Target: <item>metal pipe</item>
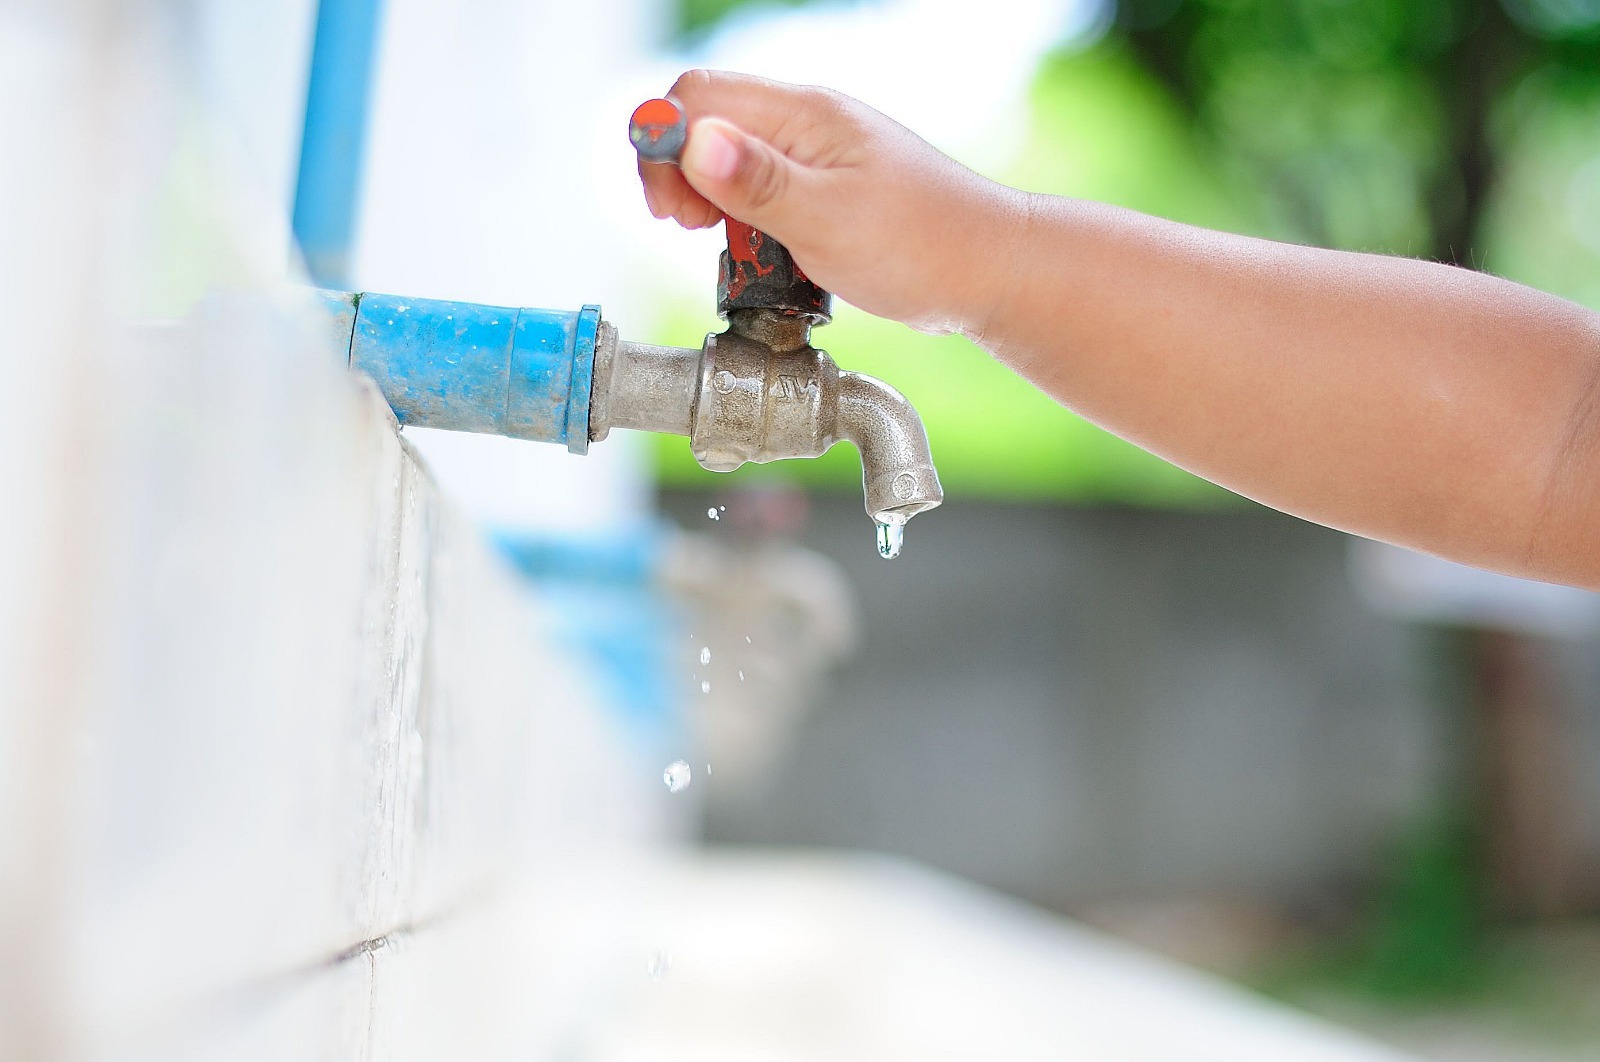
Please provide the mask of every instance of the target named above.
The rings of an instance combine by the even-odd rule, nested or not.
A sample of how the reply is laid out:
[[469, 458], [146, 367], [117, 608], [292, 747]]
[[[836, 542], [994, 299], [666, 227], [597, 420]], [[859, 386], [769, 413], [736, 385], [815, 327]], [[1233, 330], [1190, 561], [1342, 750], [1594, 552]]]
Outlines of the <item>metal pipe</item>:
[[606, 332], [597, 351], [590, 428], [593, 441], [604, 440], [612, 427], [690, 436], [700, 383], [702, 351], [690, 349], [617, 341], [611, 325], [604, 325]]

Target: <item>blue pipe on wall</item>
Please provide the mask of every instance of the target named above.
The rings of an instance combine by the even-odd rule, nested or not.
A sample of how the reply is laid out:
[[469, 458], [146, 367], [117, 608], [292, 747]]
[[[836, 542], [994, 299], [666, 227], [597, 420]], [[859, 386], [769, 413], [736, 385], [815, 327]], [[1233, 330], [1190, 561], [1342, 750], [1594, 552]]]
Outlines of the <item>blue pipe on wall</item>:
[[587, 453], [594, 355], [601, 321], [597, 305], [569, 311], [494, 306], [366, 293], [321, 292], [351, 366], [375, 380], [401, 424], [501, 435], [567, 445], [572, 453]]
[[347, 287], [372, 89], [372, 72], [382, 0], [319, 0], [292, 225], [313, 282], [322, 287]]

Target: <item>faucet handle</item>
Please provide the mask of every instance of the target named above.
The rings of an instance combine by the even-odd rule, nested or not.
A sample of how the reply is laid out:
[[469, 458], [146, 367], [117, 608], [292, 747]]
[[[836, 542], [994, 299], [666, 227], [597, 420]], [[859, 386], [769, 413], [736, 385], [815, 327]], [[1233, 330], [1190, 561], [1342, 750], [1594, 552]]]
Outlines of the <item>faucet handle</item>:
[[[824, 324], [831, 320], [831, 295], [811, 281], [794, 261], [786, 247], [766, 234], [729, 216], [725, 223], [727, 247], [719, 262], [717, 313], [726, 319], [735, 310], [771, 310], [788, 317], [799, 318], [808, 326]], [[659, 164], [678, 164], [687, 138], [688, 120], [679, 102], [669, 98], [647, 100], [634, 110], [629, 123], [629, 138], [642, 161]]]
[[783, 245], [765, 233], [729, 216], [725, 221], [727, 248], [721, 255], [719, 266], [717, 313], [726, 318], [733, 311], [743, 309], [763, 309], [803, 318], [811, 325], [827, 324], [831, 319], [831, 295], [809, 279]]
[[648, 100], [638, 106], [630, 117], [629, 130], [630, 140], [642, 161], [660, 164], [677, 164], [686, 141], [687, 118], [677, 101], [667, 98]]

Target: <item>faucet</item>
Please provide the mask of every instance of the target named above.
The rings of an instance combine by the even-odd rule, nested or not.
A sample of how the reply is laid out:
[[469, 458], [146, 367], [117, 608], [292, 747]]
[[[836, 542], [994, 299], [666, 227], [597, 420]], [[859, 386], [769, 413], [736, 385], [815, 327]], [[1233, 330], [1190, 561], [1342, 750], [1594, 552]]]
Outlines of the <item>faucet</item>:
[[819, 456], [841, 439], [854, 443], [862, 456], [865, 511], [892, 539], [908, 519], [941, 503], [943, 496], [922, 422], [909, 402], [892, 387], [872, 377], [839, 369], [829, 355], [811, 344], [811, 328], [831, 320], [831, 297], [805, 277], [785, 248], [759, 231], [729, 218], [719, 278], [718, 312], [729, 321], [725, 332], [709, 334], [698, 350], [621, 341], [604, 325], [595, 358], [591, 437], [600, 440], [614, 427], [688, 435], [695, 458], [709, 470], [727, 473], [746, 463]]
[[[710, 471], [729, 472], [748, 462], [817, 457], [842, 439], [855, 443], [862, 460], [865, 510], [877, 525], [880, 555], [896, 556], [906, 520], [943, 502], [923, 423], [910, 403], [891, 386], [869, 376], [839, 369], [827, 353], [811, 345], [811, 330], [831, 320], [831, 296], [808, 279], [784, 246], [758, 230], [729, 217], [719, 271], [717, 308], [728, 328], [708, 335], [698, 350], [624, 341], [595, 305], [570, 312], [417, 299], [371, 293], [320, 292], [336, 339], [352, 368], [370, 375], [402, 424], [497, 434], [562, 444], [578, 455], [617, 428], [686, 435], [697, 460]], [[685, 139], [682, 114], [671, 101], [656, 100], [636, 110], [630, 136], [645, 158], [673, 162]], [[641, 116], [667, 120], [641, 123]]]

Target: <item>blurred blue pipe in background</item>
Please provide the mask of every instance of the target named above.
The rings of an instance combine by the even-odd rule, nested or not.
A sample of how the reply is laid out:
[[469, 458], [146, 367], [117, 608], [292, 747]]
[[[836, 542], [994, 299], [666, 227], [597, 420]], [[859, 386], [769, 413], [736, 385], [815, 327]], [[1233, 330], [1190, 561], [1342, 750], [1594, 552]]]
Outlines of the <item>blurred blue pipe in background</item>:
[[306, 112], [291, 226], [314, 283], [322, 288], [348, 288], [358, 196], [360, 191], [372, 89], [374, 58], [382, 4], [380, 0], [319, 0], [308, 86]]
[[592, 666], [605, 700], [639, 752], [663, 762], [682, 754], [692, 743], [681, 690], [682, 674], [675, 655], [674, 634], [684, 626], [680, 608], [659, 588], [663, 568], [667, 565], [672, 532], [668, 525], [649, 524], [584, 538], [541, 535], [503, 527], [490, 534], [499, 552], [536, 588], [549, 609], [555, 638]]

